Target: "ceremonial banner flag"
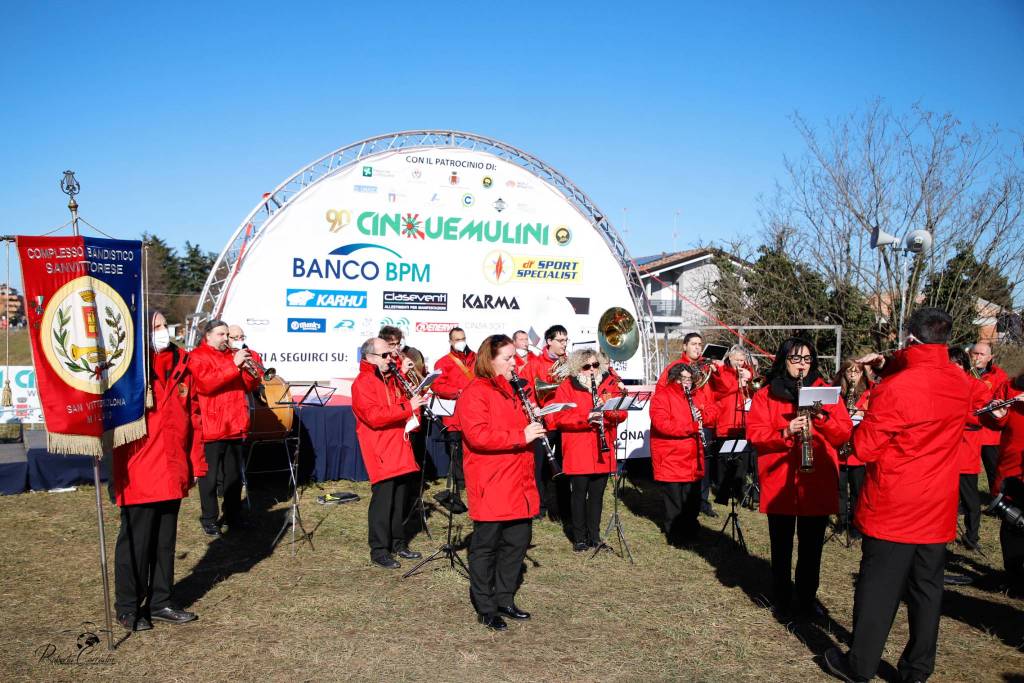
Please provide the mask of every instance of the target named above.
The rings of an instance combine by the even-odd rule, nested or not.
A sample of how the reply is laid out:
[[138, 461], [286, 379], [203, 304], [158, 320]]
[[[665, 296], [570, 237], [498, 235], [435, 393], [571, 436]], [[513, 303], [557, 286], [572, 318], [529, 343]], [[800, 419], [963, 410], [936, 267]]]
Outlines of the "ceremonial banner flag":
[[48, 450], [55, 453], [102, 456], [105, 435], [112, 437], [112, 448], [145, 436], [146, 348], [142, 300], [142, 242], [80, 237], [46, 237], [18, 236], [17, 243], [23, 276], [27, 318], [41, 404], [48, 435]]

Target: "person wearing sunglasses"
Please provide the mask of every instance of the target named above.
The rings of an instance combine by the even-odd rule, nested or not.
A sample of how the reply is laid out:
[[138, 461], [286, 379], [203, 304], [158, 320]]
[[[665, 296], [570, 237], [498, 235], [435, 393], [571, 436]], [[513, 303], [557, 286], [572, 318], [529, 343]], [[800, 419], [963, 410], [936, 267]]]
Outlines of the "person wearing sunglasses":
[[[782, 341], [768, 375], [768, 384], [754, 395], [747, 420], [747, 438], [758, 454], [758, 470], [761, 489], [759, 510], [768, 516], [774, 608], [779, 618], [809, 620], [824, 615], [815, 598], [819, 583], [821, 555], [828, 518], [838, 512], [839, 463], [837, 449], [851, 437], [852, 421], [843, 402], [823, 406], [820, 412], [812, 416], [798, 414], [798, 381], [805, 387], [829, 386], [818, 373], [816, 349], [809, 341], [794, 337]], [[811, 431], [814, 465], [811, 471], [801, 470], [801, 446], [803, 435]], [[791, 576], [794, 530], [798, 540], [795, 586]]]
[[388, 342], [378, 337], [366, 339], [361, 348], [360, 371], [352, 386], [352, 407], [356, 420], [356, 432], [363, 460], [371, 482], [371, 497], [368, 513], [368, 534], [371, 562], [383, 568], [396, 569], [401, 566], [393, 554], [405, 559], [418, 559], [422, 554], [409, 549], [404, 527], [411, 475], [419, 470], [410, 441], [406, 436], [406, 425], [427, 401], [421, 396], [408, 397], [391, 370], [391, 364], [396, 361], [397, 352], [391, 351]]
[[[464, 329], [455, 326], [449, 332], [450, 352], [435, 362], [434, 370], [442, 373], [434, 382], [431, 388], [434, 394], [442, 399], [457, 401], [463, 391], [475, 377], [473, 368], [476, 362], [476, 354], [468, 347]], [[450, 509], [455, 515], [467, 512], [467, 507], [461, 498], [460, 492], [465, 490], [465, 484], [461, 427], [453, 414], [443, 418], [445, 443], [453, 478], [453, 491], [444, 490], [433, 496], [443, 507]]]
[[621, 394], [617, 378], [608, 372], [608, 362], [605, 356], [591, 349], [570, 352], [564, 365], [565, 379], [560, 383], [552, 399], [554, 403], [573, 403], [577, 407], [553, 414], [548, 419], [549, 427], [562, 432], [562, 469], [570, 484], [570, 505], [574, 552], [581, 552], [604, 545], [600, 533], [603, 498], [609, 475], [617, 469], [615, 438], [619, 423], [626, 419], [626, 411], [613, 411], [601, 412], [595, 405], [595, 399], [600, 404], [613, 397]]

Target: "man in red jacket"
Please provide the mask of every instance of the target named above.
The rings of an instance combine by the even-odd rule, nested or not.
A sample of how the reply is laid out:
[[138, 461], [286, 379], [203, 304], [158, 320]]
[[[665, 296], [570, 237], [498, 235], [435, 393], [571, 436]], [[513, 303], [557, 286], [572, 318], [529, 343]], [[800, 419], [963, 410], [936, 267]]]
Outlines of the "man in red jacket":
[[523, 330], [517, 330], [512, 337], [515, 350], [515, 354], [514, 358], [515, 364], [515, 372], [521, 376], [526, 366], [531, 359], [535, 357], [529, 350], [529, 336], [527, 332]]
[[[468, 349], [465, 331], [458, 326], [449, 331], [450, 352], [435, 362], [434, 370], [443, 373], [433, 383], [431, 389], [437, 397], [451, 401], [457, 401], [461, 393], [474, 378], [473, 370], [476, 360], [476, 354]], [[446, 490], [435, 495], [435, 499], [446, 507], [450, 507], [453, 513], [462, 514], [468, 510], [459, 493], [466, 488], [463, 466], [463, 454], [461, 429], [455, 415], [442, 418], [445, 429], [444, 438], [454, 485], [452, 493]]]
[[397, 361], [397, 352], [391, 351], [387, 341], [378, 337], [365, 340], [361, 350], [360, 372], [352, 386], [352, 408], [356, 418], [356, 429], [362, 457], [371, 481], [371, 499], [368, 512], [368, 540], [373, 564], [394, 570], [402, 566], [391, 554], [407, 559], [418, 559], [422, 554], [409, 549], [404, 531], [409, 474], [418, 471], [411, 444], [406, 435], [406, 425], [426, 401], [420, 394], [408, 399], [390, 368], [390, 362]]
[[902, 680], [924, 681], [934, 670], [941, 607], [945, 545], [956, 536], [959, 469], [958, 451], [971, 409], [971, 386], [967, 376], [949, 361], [946, 347], [952, 327], [952, 318], [942, 309], [922, 308], [910, 316], [908, 347], [902, 355], [900, 370], [888, 376], [872, 390], [870, 409], [854, 436], [855, 451], [867, 467], [867, 478], [856, 508], [855, 523], [863, 535], [863, 552], [855, 595], [852, 642], [847, 656], [834, 647], [825, 653], [826, 667], [839, 678], [850, 681], [871, 679], [875, 674], [901, 598], [907, 599], [910, 639], [897, 665]]
[[[974, 373], [988, 388], [992, 396], [998, 395], [1009, 380], [1008, 376], [1003, 369], [994, 363], [990, 344], [979, 341], [972, 346], [969, 353]], [[986, 473], [987, 481], [991, 484], [995, 480], [997, 463], [999, 458], [999, 448], [1001, 432], [1001, 427], [997, 424], [985, 422], [982, 426], [980, 438], [981, 448], [981, 461]]]
[[[190, 368], [196, 384], [202, 425], [201, 434], [208, 471], [199, 483], [202, 512], [200, 522], [207, 536], [216, 537], [220, 535], [220, 525], [236, 526], [240, 525], [241, 489], [240, 469], [243, 443], [250, 428], [250, 412], [246, 394], [256, 389], [260, 381], [244, 367], [252, 355], [245, 349], [233, 350], [229, 348], [229, 331], [226, 322], [216, 319], [206, 322], [204, 329], [204, 342], [190, 353]], [[220, 475], [223, 494], [223, 518], [218, 520], [217, 476]]]
[[116, 448], [113, 454], [113, 477], [116, 502], [120, 506], [121, 524], [115, 548], [115, 605], [118, 622], [130, 631], [150, 630], [153, 620], [184, 624], [197, 618], [195, 614], [178, 609], [172, 601], [177, 521], [181, 501], [197, 478], [207, 471], [201, 443], [194, 429], [198, 424], [192, 379], [189, 373], [186, 353], [171, 344], [163, 313], [157, 312], [152, 316], [150, 379], [154, 402], [146, 411], [147, 437]]

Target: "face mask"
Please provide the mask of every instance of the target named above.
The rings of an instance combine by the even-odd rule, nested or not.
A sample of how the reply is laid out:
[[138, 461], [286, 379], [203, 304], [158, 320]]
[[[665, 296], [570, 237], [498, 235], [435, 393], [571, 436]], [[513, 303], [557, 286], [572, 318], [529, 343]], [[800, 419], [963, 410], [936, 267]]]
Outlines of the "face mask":
[[521, 357], [526, 357], [528, 353], [528, 350], [524, 348], [517, 348], [516, 350], [516, 354]]
[[454, 342], [453, 347], [457, 352], [461, 353], [465, 352], [468, 344], [464, 341], [459, 341], [455, 343]]
[[153, 349], [158, 352], [167, 348], [170, 343], [170, 338], [169, 331], [165, 328], [152, 330], [151, 341]]

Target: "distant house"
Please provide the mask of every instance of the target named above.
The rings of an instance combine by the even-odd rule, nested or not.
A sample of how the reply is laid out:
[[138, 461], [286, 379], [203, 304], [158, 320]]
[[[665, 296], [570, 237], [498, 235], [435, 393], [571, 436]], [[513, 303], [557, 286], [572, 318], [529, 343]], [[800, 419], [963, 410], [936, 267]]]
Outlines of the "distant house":
[[725, 256], [741, 268], [748, 268], [750, 264], [718, 249], [710, 248], [697, 248], [687, 250], [639, 258], [637, 264], [641, 280], [651, 303], [655, 329], [659, 336], [667, 332], [670, 337], [679, 336], [700, 327], [715, 324], [700, 310], [709, 311], [711, 306], [708, 294], [710, 286], [719, 279], [719, 271], [714, 262], [715, 257]]

